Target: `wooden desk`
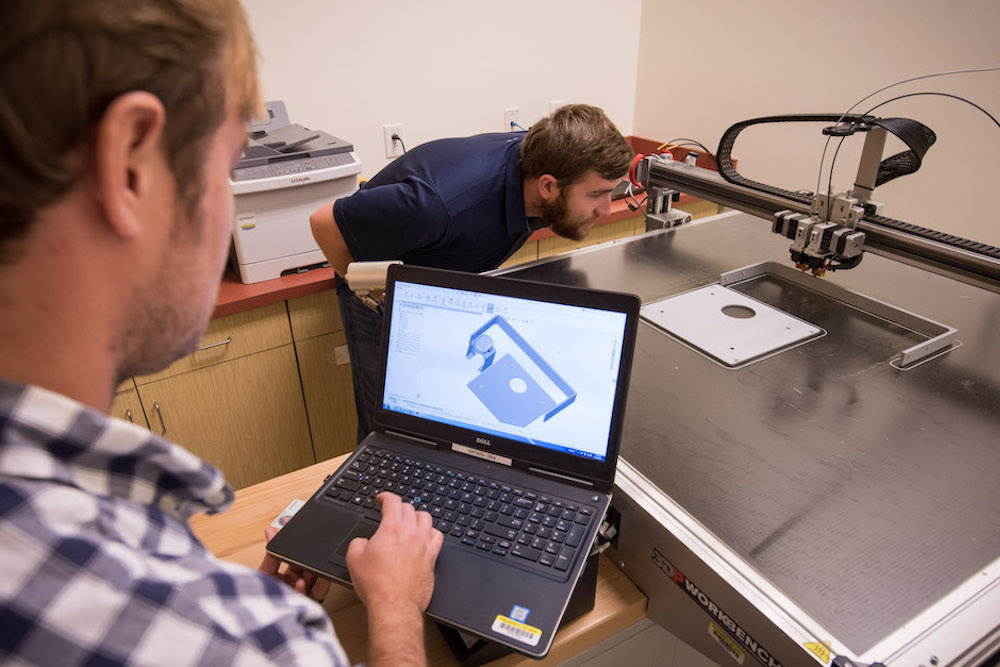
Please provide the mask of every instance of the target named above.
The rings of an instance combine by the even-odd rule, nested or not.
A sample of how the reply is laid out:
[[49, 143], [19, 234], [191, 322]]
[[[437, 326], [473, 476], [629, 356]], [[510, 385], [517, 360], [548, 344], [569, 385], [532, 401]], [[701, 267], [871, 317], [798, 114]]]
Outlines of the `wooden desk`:
[[[234, 505], [225, 513], [213, 516], [199, 515], [191, 520], [192, 528], [209, 550], [218, 558], [256, 568], [264, 555], [264, 529], [293, 498], [308, 499], [325, 479], [348, 455], [341, 456], [237, 491]], [[542, 662], [518, 655], [510, 655], [492, 664], [508, 667], [514, 665], [556, 665], [627, 628], [645, 616], [647, 599], [605, 555], [600, 558], [595, 608], [561, 629], [547, 658]], [[334, 584], [323, 605], [332, 619], [339, 638], [352, 662], [357, 663], [366, 660], [367, 629], [365, 612], [353, 590]], [[427, 623], [425, 631], [429, 665], [458, 665], [433, 622]]]

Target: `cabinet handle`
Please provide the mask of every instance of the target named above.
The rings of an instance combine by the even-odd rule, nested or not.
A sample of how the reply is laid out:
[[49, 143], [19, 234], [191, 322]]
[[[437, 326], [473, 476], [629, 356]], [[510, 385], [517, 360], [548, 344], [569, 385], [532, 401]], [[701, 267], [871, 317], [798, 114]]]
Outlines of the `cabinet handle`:
[[126, 409], [126, 416], [129, 421], [134, 424], [134, 420], [130, 409]]
[[154, 409], [158, 417], [161, 424], [161, 434], [166, 436], [167, 431], [160, 407], [158, 402], [154, 402]]
[[230, 335], [226, 340], [207, 345], [205, 346], [199, 347], [197, 351], [201, 351], [220, 346], [229, 344], [233, 341]]

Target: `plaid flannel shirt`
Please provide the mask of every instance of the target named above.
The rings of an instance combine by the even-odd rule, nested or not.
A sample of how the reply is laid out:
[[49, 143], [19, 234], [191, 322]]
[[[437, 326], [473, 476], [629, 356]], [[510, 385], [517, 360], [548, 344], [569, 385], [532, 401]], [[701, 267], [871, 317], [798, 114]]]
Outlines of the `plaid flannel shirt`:
[[195, 513], [223, 511], [234, 496], [219, 472], [184, 449], [128, 422], [111, 418], [60, 395], [42, 389], [0, 380], [0, 663], [15, 665], [168, 665], [349, 664], [322, 607], [265, 574], [215, 559], [191, 532], [187, 519]]

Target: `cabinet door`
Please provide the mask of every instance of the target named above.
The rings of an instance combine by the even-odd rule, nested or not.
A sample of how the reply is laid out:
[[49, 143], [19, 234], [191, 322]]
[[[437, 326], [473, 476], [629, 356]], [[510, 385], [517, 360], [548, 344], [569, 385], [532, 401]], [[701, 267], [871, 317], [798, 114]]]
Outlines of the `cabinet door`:
[[153, 431], [181, 445], [221, 470], [234, 488], [241, 488], [315, 463], [292, 344], [280, 347], [139, 386], [139, 392]]
[[211, 320], [197, 350], [193, 353], [178, 360], [160, 372], [135, 378], [138, 386], [215, 364], [227, 362], [246, 355], [286, 345], [292, 342], [287, 312], [283, 301], [244, 312]]
[[115, 394], [110, 413], [111, 416], [131, 422], [145, 428], [150, 427], [145, 415], [136, 389], [130, 388]]
[[357, 419], [354, 400], [350, 365], [346, 347], [346, 338], [342, 331], [295, 342], [299, 366], [317, 462], [354, 450], [357, 442]]
[[317, 293], [287, 300], [288, 309], [293, 339], [297, 341], [321, 335], [343, 330], [343, 326], [339, 312], [339, 307], [335, 288], [331, 288]]

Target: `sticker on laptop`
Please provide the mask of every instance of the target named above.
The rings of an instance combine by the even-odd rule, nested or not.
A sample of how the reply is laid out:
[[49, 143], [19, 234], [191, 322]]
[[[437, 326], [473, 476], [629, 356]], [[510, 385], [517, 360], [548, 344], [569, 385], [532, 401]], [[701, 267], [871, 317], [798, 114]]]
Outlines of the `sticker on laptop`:
[[511, 611], [509, 616], [497, 615], [491, 627], [493, 631], [534, 647], [539, 643], [543, 631], [525, 623], [530, 612], [527, 608], [515, 605]]
[[285, 509], [269, 524], [276, 529], [280, 530], [297, 512], [304, 504], [304, 501], [297, 499], [293, 499]]
[[530, 610], [519, 605], [515, 605], [509, 615], [511, 619], [515, 620], [522, 623], [526, 623], [529, 613], [530, 615]]

